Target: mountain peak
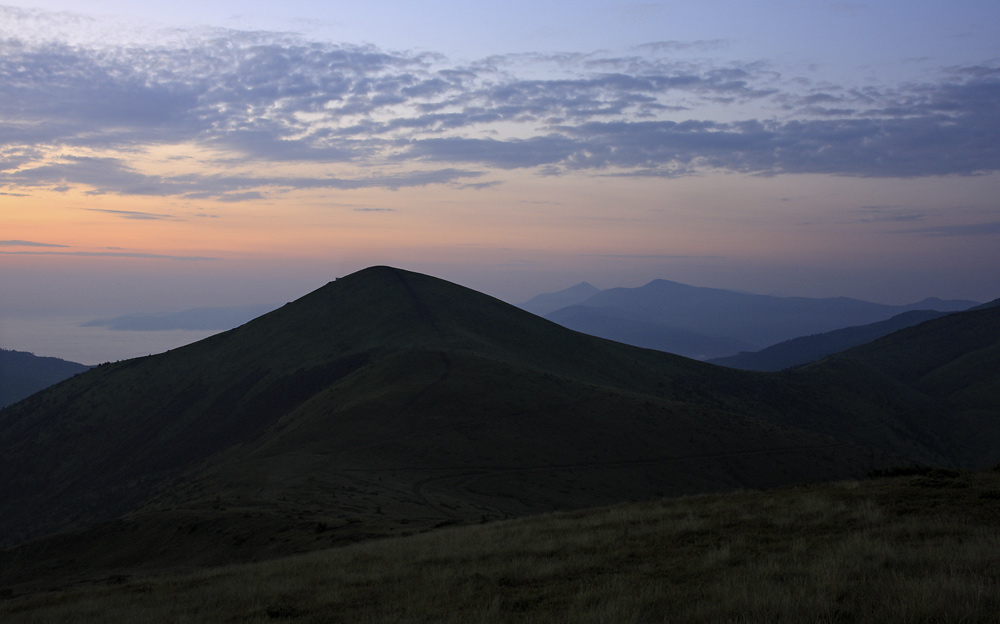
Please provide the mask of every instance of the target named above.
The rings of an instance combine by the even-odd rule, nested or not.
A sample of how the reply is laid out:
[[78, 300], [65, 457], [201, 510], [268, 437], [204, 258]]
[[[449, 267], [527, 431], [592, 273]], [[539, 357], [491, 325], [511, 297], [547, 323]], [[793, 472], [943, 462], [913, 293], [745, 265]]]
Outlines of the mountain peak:
[[602, 291], [587, 282], [581, 282], [573, 286], [556, 292], [540, 294], [517, 306], [536, 315], [544, 315], [562, 308], [579, 304]]

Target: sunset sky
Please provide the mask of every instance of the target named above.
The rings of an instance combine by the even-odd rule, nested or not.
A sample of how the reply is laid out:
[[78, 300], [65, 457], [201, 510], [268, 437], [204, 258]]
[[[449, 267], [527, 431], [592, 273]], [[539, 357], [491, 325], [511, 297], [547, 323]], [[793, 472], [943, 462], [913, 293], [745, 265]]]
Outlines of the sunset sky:
[[749, 2], [725, 1], [646, 3], [536, 0], [532, 2], [124, 1], [37, 0], [0, 6], [0, 344], [15, 317], [173, 311], [192, 307], [288, 301], [365, 265], [386, 264], [427, 272], [514, 302], [586, 280], [599, 287], [637, 286], [659, 277], [696, 285], [803, 296], [846, 296], [900, 304], [933, 296], [987, 301], [1000, 295], [1000, 1]]

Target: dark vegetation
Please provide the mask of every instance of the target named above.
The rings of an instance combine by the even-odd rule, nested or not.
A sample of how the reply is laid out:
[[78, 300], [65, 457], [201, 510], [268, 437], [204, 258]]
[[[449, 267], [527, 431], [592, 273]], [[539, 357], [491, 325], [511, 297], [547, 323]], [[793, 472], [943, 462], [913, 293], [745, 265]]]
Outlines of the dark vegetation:
[[[434, 278], [377, 266], [341, 279], [241, 327], [164, 354], [98, 366], [0, 412], [0, 583], [0, 590], [15, 598], [10, 614], [57, 606], [97, 613], [122, 596], [182, 591], [238, 592], [217, 621], [323, 618], [329, 609], [372, 607], [355, 594], [305, 600], [292, 585], [253, 584], [297, 563], [338, 556], [336, 569], [360, 552], [359, 587], [382, 586], [387, 606], [373, 620], [434, 620], [448, 602], [472, 605], [447, 617], [494, 621], [509, 613], [573, 613], [612, 608], [612, 588], [632, 588], [634, 577], [600, 573], [656, 547], [657, 531], [623, 542], [626, 550], [603, 561], [614, 535], [631, 535], [629, 527], [663, 526], [660, 520], [624, 520], [631, 514], [704, 500], [734, 511], [769, 498], [698, 499], [619, 509], [622, 525], [601, 521], [603, 534], [583, 536], [587, 513], [548, 516], [538, 525], [490, 521], [678, 496], [852, 478], [902, 465], [921, 464], [952, 470], [983, 468], [1000, 462], [1000, 307], [940, 317], [801, 368], [776, 374], [739, 371], [579, 334], [475, 292]], [[850, 544], [895, 545], [907, 531], [895, 525], [868, 533], [837, 533], [822, 543], [837, 563], [824, 572], [805, 561], [814, 539], [792, 531], [790, 546], [774, 549], [773, 566], [792, 565], [801, 592], [780, 604], [842, 609], [841, 593], [862, 583], [865, 567], [838, 581]], [[436, 529], [484, 522], [455, 540], [509, 540], [499, 552], [459, 556], [412, 553], [419, 574], [397, 571], [378, 578], [387, 554], [448, 542]], [[426, 537], [339, 549], [317, 559], [220, 570], [92, 592], [93, 584], [255, 561], [430, 531]], [[817, 536], [876, 505], [883, 517], [895, 517], [897, 506], [837, 498], [852, 487], [818, 486]], [[729, 526], [736, 541], [774, 529], [749, 507], [740, 516], [714, 518], [691, 544], [722, 547]], [[631, 616], [609, 611], [606, 621], [649, 621], [659, 605], [675, 600], [670, 581], [660, 593], [625, 602]], [[735, 574], [701, 597], [760, 572], [778, 588], [782, 572], [759, 570], [746, 552], [714, 561]], [[535, 531], [569, 541], [549, 555], [551, 578], [532, 580]], [[413, 602], [426, 582], [449, 587], [436, 573], [466, 569], [455, 595], [429, 594], [434, 604]], [[957, 473], [976, 500], [991, 500], [994, 476]], [[550, 583], [565, 572], [579, 584], [594, 577], [597, 594]], [[887, 547], [863, 561], [890, 566], [900, 557]], [[35, 600], [31, 594], [81, 585], [92, 589]], [[775, 509], [768, 522], [798, 527], [797, 512], [783, 516]], [[675, 578], [651, 561], [636, 568], [660, 579]], [[949, 523], [934, 548], [944, 550], [956, 534]], [[813, 596], [812, 583], [825, 573], [831, 585]], [[749, 550], [755, 555], [776, 547], [767, 539]], [[320, 575], [316, 583], [355, 585]], [[119, 604], [113, 611], [145, 617]], [[213, 618], [176, 613], [170, 619]], [[967, 574], [983, 572], [978, 558]], [[919, 573], [914, 583], [937, 582]]]

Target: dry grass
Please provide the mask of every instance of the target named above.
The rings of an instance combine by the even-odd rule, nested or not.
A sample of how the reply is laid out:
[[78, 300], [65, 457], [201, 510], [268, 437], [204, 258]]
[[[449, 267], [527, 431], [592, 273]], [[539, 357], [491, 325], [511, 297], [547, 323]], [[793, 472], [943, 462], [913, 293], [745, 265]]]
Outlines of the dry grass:
[[988, 472], [938, 476], [915, 476], [716, 496], [703, 496], [506, 521], [360, 544], [267, 562], [211, 569], [193, 575], [135, 580], [117, 585], [19, 597], [0, 603], [0, 619], [6, 622], [513, 622], [995, 622], [1000, 609], [1000, 473]]

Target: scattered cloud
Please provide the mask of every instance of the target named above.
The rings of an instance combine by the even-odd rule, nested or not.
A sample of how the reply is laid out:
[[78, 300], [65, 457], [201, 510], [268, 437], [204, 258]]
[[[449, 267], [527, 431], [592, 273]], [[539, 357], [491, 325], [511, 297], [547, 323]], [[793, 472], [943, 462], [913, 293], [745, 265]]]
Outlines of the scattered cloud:
[[37, 242], [20, 240], [2, 240], [0, 243], [0, 247], [69, 247], [66, 245], [54, 244]]
[[353, 208], [353, 212], [396, 212], [396, 210], [391, 208], [368, 208], [360, 207], [358, 208]]
[[580, 254], [581, 257], [592, 257], [612, 259], [664, 259], [668, 260], [687, 259], [715, 259], [722, 258], [725, 256], [713, 255], [698, 255], [676, 254]]
[[897, 230], [893, 233], [920, 234], [931, 236], [951, 237], [960, 236], [991, 236], [1000, 235], [1000, 222], [988, 222], [988, 223], [948, 225], [906, 230]]
[[134, 211], [129, 211], [106, 209], [101, 209], [85, 208], [84, 210], [109, 214], [127, 219], [136, 220], [180, 220], [174, 216]]
[[676, 40], [651, 42], [636, 46], [636, 49], [653, 53], [669, 53], [693, 50], [700, 51], [704, 51], [717, 50], [728, 46], [728, 41], [723, 39], [713, 39], [711, 40], [675, 41]]
[[216, 261], [222, 259], [217, 257], [189, 256], [164, 255], [138, 252], [96, 252], [76, 251], [66, 252], [44, 251], [0, 251], [0, 254], [11, 255], [45, 255], [66, 256], [89, 257], [127, 258], [136, 259], [164, 259], [184, 261]]
[[[754, 175], [805, 174], [900, 178], [943, 175], [973, 175], [1000, 170], [1000, 68], [994, 64], [950, 68], [947, 73], [919, 84], [850, 86], [787, 79], [765, 62], [678, 61], [672, 51], [713, 49], [726, 45], [725, 40], [651, 42], [635, 48], [635, 54], [528, 54], [497, 56], [462, 65], [439, 55], [388, 51], [373, 46], [333, 45], [278, 32], [190, 31], [178, 43], [90, 46], [21, 38], [11, 25], [0, 39], [0, 187], [13, 196], [32, 188], [134, 196], [172, 196], [233, 202], [258, 200], [295, 189], [402, 188], [442, 183], [485, 189], [500, 183], [473, 181], [492, 170], [528, 169], [545, 176], [585, 171], [596, 175], [676, 177], [718, 170]], [[195, 146], [200, 173], [170, 173], [168, 168], [140, 164], [157, 146]], [[276, 176], [283, 165], [327, 166], [338, 175]], [[855, 3], [833, 3], [830, 9], [855, 10]], [[14, 22], [28, 14], [13, 12]]]
[[870, 206], [864, 206], [853, 211], [858, 216], [856, 220], [863, 223], [906, 222], [922, 221], [927, 215], [925, 213], [903, 208], [899, 206], [874, 205]]

